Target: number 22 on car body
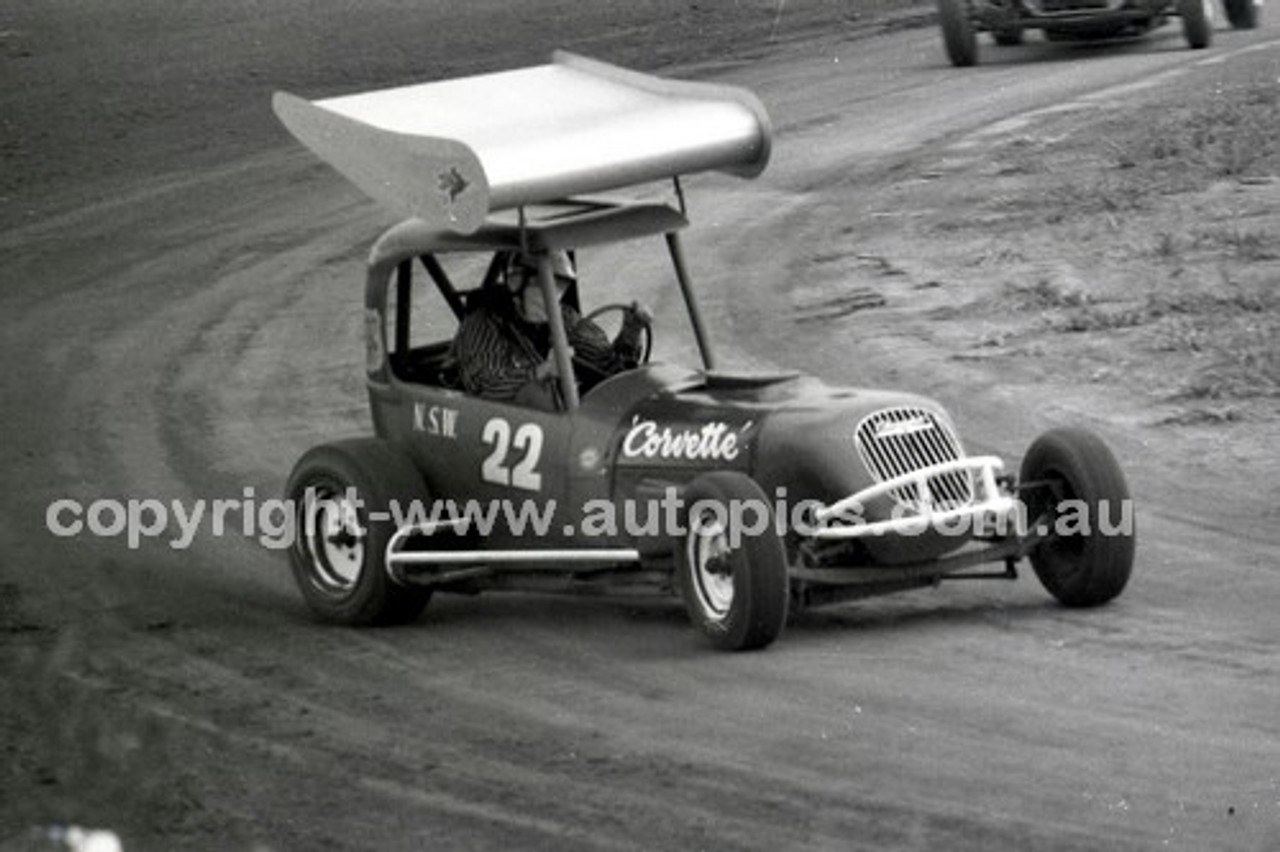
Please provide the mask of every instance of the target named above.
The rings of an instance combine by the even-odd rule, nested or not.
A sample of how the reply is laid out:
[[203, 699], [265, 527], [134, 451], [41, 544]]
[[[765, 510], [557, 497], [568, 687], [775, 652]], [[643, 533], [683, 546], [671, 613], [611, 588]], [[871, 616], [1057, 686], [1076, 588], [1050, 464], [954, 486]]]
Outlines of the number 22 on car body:
[[538, 469], [544, 438], [542, 427], [536, 423], [525, 422], [515, 427], [505, 418], [496, 417], [487, 421], [482, 428], [481, 442], [491, 449], [481, 463], [481, 479], [490, 483], [532, 491], [541, 490], [542, 476]]

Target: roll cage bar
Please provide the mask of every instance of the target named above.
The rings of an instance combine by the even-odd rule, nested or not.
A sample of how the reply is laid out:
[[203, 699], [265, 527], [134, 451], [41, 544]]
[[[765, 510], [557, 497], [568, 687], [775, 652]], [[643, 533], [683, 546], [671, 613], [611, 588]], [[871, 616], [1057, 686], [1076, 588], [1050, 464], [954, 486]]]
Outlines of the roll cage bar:
[[[558, 300], [549, 254], [553, 250], [575, 251], [580, 248], [660, 234], [664, 237], [705, 370], [715, 369], [715, 357], [692, 286], [679, 233], [688, 224], [683, 194], [678, 178], [673, 180], [679, 209], [669, 204], [589, 197], [568, 199], [491, 214], [484, 225], [469, 235], [435, 229], [420, 219], [406, 220], [386, 231], [373, 247], [367, 263], [366, 309], [385, 319], [390, 286], [397, 288], [394, 352], [408, 352], [413, 260], [418, 259], [459, 322], [468, 310], [467, 295], [496, 286], [513, 253], [526, 253], [538, 258], [538, 282], [549, 305]], [[560, 312], [550, 311], [548, 317], [560, 388], [567, 411], [575, 410], [580, 403], [567, 334]], [[468, 291], [457, 287], [437, 258], [440, 253], [494, 253], [479, 287]], [[369, 378], [379, 382], [387, 381], [388, 359], [383, 359]], [[379, 350], [388, 353], [385, 320], [369, 333], [381, 335]], [[577, 284], [565, 295], [571, 305], [578, 306]]]

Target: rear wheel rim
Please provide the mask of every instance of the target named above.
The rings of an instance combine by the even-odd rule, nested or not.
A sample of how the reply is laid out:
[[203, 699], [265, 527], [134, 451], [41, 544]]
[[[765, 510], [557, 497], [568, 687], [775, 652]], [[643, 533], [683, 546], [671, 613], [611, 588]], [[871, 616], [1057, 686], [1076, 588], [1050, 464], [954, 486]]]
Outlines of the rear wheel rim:
[[346, 595], [356, 588], [364, 569], [365, 553], [364, 533], [360, 525], [357, 505], [350, 494], [331, 488], [318, 488], [305, 501], [301, 509], [304, 538], [313, 581], [318, 588], [329, 594]]

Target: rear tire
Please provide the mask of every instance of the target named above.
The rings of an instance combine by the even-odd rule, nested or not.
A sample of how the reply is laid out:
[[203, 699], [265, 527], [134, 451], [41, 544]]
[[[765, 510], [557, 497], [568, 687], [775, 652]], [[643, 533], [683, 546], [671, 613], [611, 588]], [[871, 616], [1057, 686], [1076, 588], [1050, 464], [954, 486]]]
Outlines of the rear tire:
[[1212, 24], [1205, 0], [1178, 0], [1178, 11], [1182, 19], [1184, 36], [1191, 49], [1205, 49], [1212, 43]]
[[1062, 526], [1060, 533], [1036, 546], [1030, 553], [1031, 564], [1045, 589], [1067, 607], [1096, 607], [1119, 596], [1131, 576], [1135, 547], [1129, 489], [1115, 457], [1099, 437], [1085, 429], [1054, 429], [1040, 436], [1029, 449], [1021, 465], [1020, 481], [1029, 524], [1047, 524], [1049, 529]]
[[392, 504], [407, 512], [410, 501], [425, 499], [425, 491], [410, 461], [378, 439], [356, 439], [315, 447], [302, 456], [290, 477], [285, 493], [294, 509], [296, 527], [290, 557], [294, 578], [308, 607], [323, 620], [351, 626], [365, 626], [404, 623], [416, 619], [430, 599], [431, 590], [395, 584], [387, 573], [385, 558], [387, 546], [396, 529]]
[[969, 67], [976, 64], [978, 52], [977, 38], [969, 14], [969, 0], [938, 0], [939, 15], [946, 51], [952, 64], [957, 67]]
[[1255, 0], [1224, 0], [1225, 15], [1233, 29], [1255, 29], [1258, 23], [1259, 5]]
[[[675, 562], [680, 590], [692, 623], [719, 649], [736, 651], [758, 649], [773, 643], [785, 625], [789, 600], [789, 585], [785, 550], [775, 527], [774, 516], [765, 494], [751, 478], [737, 472], [716, 472], [697, 477], [684, 492], [684, 534], [676, 544]], [[762, 520], [767, 522], [761, 533], [735, 527]]]

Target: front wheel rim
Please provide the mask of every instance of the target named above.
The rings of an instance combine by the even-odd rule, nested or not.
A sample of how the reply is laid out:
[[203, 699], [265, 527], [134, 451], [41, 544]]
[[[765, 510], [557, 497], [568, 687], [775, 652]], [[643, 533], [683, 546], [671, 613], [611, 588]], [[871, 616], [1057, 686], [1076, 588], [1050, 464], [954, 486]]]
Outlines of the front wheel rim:
[[709, 620], [719, 622], [727, 618], [735, 597], [735, 587], [733, 575], [727, 562], [730, 551], [724, 524], [709, 512], [696, 517], [691, 526], [687, 540], [687, 555], [692, 574], [694, 592], [699, 608]]
[[[1057, 576], [1065, 580], [1078, 575], [1082, 572], [1087, 554], [1088, 538], [1082, 534], [1062, 535], [1055, 531], [1049, 539], [1041, 544], [1037, 549], [1043, 562]], [[1057, 470], [1051, 470], [1045, 473], [1045, 479], [1057, 482], [1057, 487], [1053, 489], [1053, 510], [1050, 515], [1050, 527], [1056, 527], [1059, 518], [1058, 511], [1061, 503], [1078, 499], [1076, 490], [1065, 473]]]

